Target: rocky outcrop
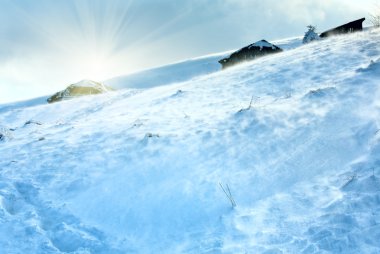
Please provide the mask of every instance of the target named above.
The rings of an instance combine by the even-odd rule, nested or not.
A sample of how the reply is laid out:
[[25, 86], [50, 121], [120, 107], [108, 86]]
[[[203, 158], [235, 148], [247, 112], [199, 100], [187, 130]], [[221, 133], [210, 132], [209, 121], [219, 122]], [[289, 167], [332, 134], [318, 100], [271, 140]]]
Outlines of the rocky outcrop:
[[87, 95], [91, 95], [103, 93], [114, 90], [111, 88], [106, 86], [101, 83], [89, 80], [83, 80], [77, 83], [73, 84], [72, 84], [65, 89], [61, 91], [56, 93], [47, 99], [48, 102], [51, 103], [60, 101], [74, 98]]
[[358, 31], [362, 31], [363, 27], [363, 25], [362, 24], [365, 19], [366, 18], [362, 18], [357, 20], [356, 20], [337, 27], [326, 31], [320, 34], [320, 37], [323, 38], [328, 37], [333, 35], [349, 33]]
[[223, 69], [234, 65], [243, 62], [251, 60], [270, 54], [277, 53], [282, 51], [282, 49], [275, 45], [270, 43], [265, 40], [261, 40], [245, 47], [231, 54], [229, 57], [219, 60], [219, 62], [222, 66]]

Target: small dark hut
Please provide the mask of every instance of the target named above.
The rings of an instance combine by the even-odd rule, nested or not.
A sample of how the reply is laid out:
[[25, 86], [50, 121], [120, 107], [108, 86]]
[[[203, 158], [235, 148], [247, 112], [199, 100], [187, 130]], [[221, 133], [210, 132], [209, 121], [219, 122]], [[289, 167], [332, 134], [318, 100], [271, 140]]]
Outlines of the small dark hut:
[[320, 34], [321, 39], [322, 38], [334, 35], [341, 34], [349, 33], [358, 31], [362, 31], [363, 27], [363, 25], [362, 24], [365, 19], [366, 18], [362, 18], [357, 20], [356, 20], [337, 27], [326, 31]]
[[270, 54], [277, 53], [282, 51], [282, 49], [275, 45], [270, 43], [265, 40], [261, 40], [245, 47], [231, 54], [229, 57], [219, 60], [219, 62], [222, 66], [223, 69], [227, 68], [239, 63], [247, 61]]

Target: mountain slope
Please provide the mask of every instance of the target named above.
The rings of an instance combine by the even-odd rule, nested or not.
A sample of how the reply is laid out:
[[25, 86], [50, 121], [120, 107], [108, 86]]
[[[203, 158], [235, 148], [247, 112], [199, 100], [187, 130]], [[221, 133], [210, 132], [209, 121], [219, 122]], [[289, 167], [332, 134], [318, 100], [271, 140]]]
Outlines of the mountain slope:
[[[380, 251], [380, 227], [379, 114], [380, 38], [379, 29], [328, 39], [307, 45], [185, 82], [143, 90], [125, 90], [48, 105], [18, 107], [0, 112], [0, 122], [11, 134], [5, 141], [1, 141], [0, 184], [0, 253], [300, 253], [376, 253]], [[237, 205], [233, 209], [218, 183], [230, 188]]]
[[[145, 70], [130, 74], [120, 76], [104, 81], [104, 83], [117, 89], [127, 88], [138, 89], [143, 89], [166, 85], [175, 83], [188, 81], [192, 79], [195, 79], [204, 75], [213, 73], [221, 70], [221, 66], [218, 61], [230, 55], [234, 50], [230, 51], [204, 56], [154, 68]], [[292, 49], [301, 45], [302, 41], [299, 37], [280, 40], [273, 42], [277, 45], [286, 50]]]
[[220, 53], [222, 54], [217, 54], [193, 59], [163, 66], [117, 77], [104, 81], [104, 83], [117, 89], [126, 88], [135, 88], [142, 89], [171, 84], [173, 83], [186, 81], [197, 77], [215, 72], [221, 69], [218, 60], [225, 56], [228, 53]]

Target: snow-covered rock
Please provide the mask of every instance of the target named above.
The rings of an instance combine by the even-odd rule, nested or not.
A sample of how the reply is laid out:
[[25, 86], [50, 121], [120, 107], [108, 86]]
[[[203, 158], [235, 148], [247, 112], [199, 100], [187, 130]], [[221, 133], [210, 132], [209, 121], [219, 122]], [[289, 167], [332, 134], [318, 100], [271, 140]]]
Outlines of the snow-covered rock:
[[51, 103], [63, 100], [65, 100], [86, 95], [91, 95], [103, 93], [113, 90], [109, 87], [107, 87], [101, 83], [90, 80], [83, 80], [79, 82], [78, 83], [72, 84], [65, 89], [61, 91], [58, 92], [47, 99], [48, 102]]
[[282, 51], [282, 49], [275, 45], [270, 43], [265, 40], [261, 40], [261, 41], [256, 42], [245, 47], [233, 53], [228, 57], [219, 60], [219, 63], [222, 65], [223, 69], [237, 64], [240, 63], [251, 60], [270, 54], [277, 53]]

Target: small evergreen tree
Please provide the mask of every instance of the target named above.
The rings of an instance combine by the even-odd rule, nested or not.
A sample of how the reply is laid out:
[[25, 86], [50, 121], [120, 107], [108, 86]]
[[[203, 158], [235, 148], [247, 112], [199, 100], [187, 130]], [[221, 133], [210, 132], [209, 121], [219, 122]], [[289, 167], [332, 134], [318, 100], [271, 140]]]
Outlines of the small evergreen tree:
[[316, 27], [311, 25], [307, 26], [308, 30], [305, 34], [303, 39], [303, 43], [305, 44], [315, 40], [319, 40], [320, 38], [318, 34], [316, 32]]

